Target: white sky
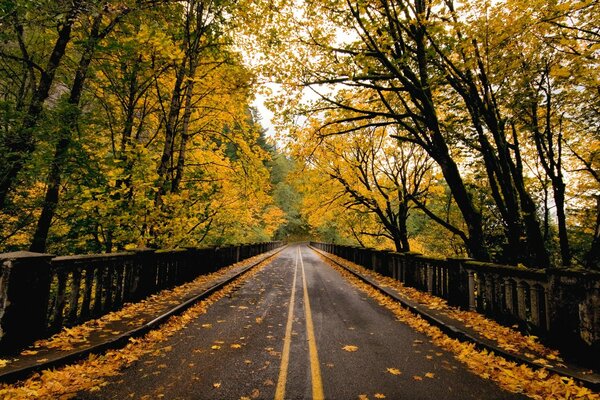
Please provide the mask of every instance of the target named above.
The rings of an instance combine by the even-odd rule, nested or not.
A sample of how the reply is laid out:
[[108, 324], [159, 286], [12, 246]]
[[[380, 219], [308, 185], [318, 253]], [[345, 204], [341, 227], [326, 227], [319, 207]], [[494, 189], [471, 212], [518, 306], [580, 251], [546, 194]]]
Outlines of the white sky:
[[260, 121], [261, 126], [267, 130], [266, 135], [272, 138], [275, 136], [275, 132], [274, 128], [273, 123], [274, 114], [270, 110], [265, 107], [265, 101], [267, 101], [267, 97], [263, 94], [256, 94], [255, 99], [251, 105], [256, 108], [259, 113], [260, 117]]

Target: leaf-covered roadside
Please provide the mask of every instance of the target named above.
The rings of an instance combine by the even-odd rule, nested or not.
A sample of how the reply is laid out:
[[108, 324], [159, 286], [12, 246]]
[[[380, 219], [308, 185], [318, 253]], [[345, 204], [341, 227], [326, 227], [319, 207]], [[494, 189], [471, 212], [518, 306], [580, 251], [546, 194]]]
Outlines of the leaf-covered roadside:
[[217, 280], [229, 274], [234, 270], [251, 263], [264, 256], [260, 255], [223, 268], [215, 272], [200, 276], [192, 281], [171, 289], [166, 289], [139, 302], [126, 304], [122, 309], [105, 315], [72, 328], [65, 328], [60, 332], [48, 339], [40, 340], [34, 343], [32, 347], [37, 348], [52, 348], [67, 351], [87, 343], [91, 332], [101, 330], [114, 322], [125, 321], [128, 326], [134, 327], [139, 325], [141, 321], [140, 316], [145, 315], [153, 315], [160, 311], [164, 312], [165, 306], [169, 308], [180, 304], [186, 296], [201, 288], [205, 288], [207, 283]]
[[[54, 370], [45, 370], [32, 376], [27, 380], [13, 384], [0, 384], [0, 398], [7, 400], [40, 399], [64, 399], [73, 398], [78, 392], [98, 390], [107, 384], [106, 379], [119, 374], [121, 369], [130, 365], [144, 355], [155, 354], [170, 350], [170, 347], [162, 347], [161, 344], [199, 316], [206, 313], [209, 307], [220, 299], [232, 293], [240, 284], [256, 274], [273, 260], [269, 259], [264, 261], [214, 294], [196, 304], [180, 315], [171, 317], [168, 321], [159, 328], [151, 331], [139, 339], [132, 338], [124, 348], [108, 351], [101, 355], [90, 355], [86, 360]], [[56, 339], [58, 344], [63, 340]]]
[[518, 331], [502, 325], [476, 312], [463, 310], [449, 305], [446, 300], [404, 285], [399, 281], [392, 278], [383, 276], [356, 264], [332, 255], [327, 256], [345, 265], [364, 276], [368, 276], [372, 280], [376, 281], [380, 286], [391, 288], [404, 298], [420, 304], [432, 310], [440, 311], [451, 318], [461, 322], [481, 336], [492, 341], [499, 347], [510, 352], [521, 353], [535, 362], [545, 366], [550, 366], [554, 363], [559, 366], [562, 360], [557, 350], [549, 348], [538, 342], [537, 337], [525, 335]]
[[426, 335], [430, 338], [431, 343], [454, 354], [456, 359], [462, 362], [474, 373], [483, 378], [492, 380], [504, 389], [516, 393], [521, 393], [531, 398], [540, 400], [555, 399], [600, 399], [600, 394], [593, 392], [589, 389], [579, 385], [571, 379], [563, 377], [550, 373], [544, 368], [535, 370], [525, 365], [517, 364], [485, 350], [477, 350], [474, 344], [461, 342], [446, 335], [438, 328], [431, 325], [423, 319], [401, 306], [398, 302], [357, 278], [325, 257], [321, 256], [324, 261], [338, 272], [353, 285], [393, 313], [399, 321]]

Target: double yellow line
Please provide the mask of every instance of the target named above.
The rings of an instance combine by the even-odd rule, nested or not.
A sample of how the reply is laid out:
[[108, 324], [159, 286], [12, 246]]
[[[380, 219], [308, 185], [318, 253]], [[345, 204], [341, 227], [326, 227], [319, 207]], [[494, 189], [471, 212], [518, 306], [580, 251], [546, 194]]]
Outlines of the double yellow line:
[[312, 393], [313, 400], [322, 400], [324, 397], [320, 367], [315, 336], [309, 297], [307, 287], [305, 271], [302, 256], [299, 247], [298, 249], [294, 269], [294, 274], [289, 305], [287, 321], [280, 370], [275, 396], [275, 400], [284, 400], [285, 394], [290, 356], [291, 338], [295, 298], [298, 264], [300, 260], [302, 274], [303, 290], [303, 296], [305, 315], [307, 340], [309, 347], [309, 356], [311, 371]]

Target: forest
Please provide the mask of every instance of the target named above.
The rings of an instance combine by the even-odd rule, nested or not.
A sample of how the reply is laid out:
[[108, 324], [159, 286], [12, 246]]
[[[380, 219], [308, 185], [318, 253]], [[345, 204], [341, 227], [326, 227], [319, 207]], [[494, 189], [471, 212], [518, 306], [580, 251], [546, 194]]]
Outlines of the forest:
[[[569, 267], [600, 269], [600, 1], [522, 0], [463, 2], [448, 0], [179, 0], [1, 0], [0, 13], [0, 251], [27, 250], [57, 254], [112, 252], [142, 247], [169, 248], [280, 240], [317, 240], [438, 256], [462, 256], [536, 268]], [[260, 94], [276, 117], [264, 122], [253, 102]], [[276, 135], [265, 134], [270, 123]]]

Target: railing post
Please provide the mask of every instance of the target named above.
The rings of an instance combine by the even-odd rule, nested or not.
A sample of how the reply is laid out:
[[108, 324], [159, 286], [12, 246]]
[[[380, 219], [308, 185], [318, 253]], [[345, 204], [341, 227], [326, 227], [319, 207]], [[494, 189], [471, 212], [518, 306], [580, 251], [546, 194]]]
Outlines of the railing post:
[[20, 251], [11, 253], [2, 254], [0, 260], [1, 273], [0, 278], [0, 350], [4, 353], [14, 353], [39, 338], [43, 337], [46, 331], [49, 292], [50, 288], [50, 262], [52, 255]]
[[461, 307], [465, 309], [469, 309], [469, 296], [468, 275], [465, 267], [465, 263], [473, 260], [469, 258], [447, 258], [448, 272], [448, 298], [449, 304]]
[[135, 278], [134, 276], [135, 283], [133, 286], [132, 300], [135, 301], [141, 300], [154, 292], [156, 286], [157, 272], [157, 264], [154, 255], [156, 250], [142, 248], [134, 250], [135, 254]]

